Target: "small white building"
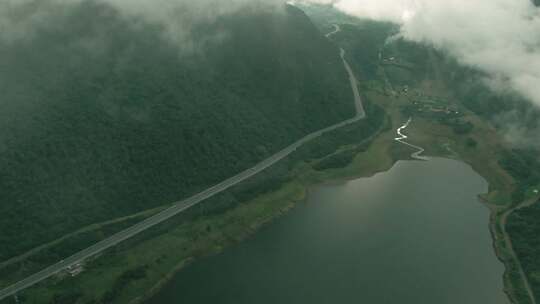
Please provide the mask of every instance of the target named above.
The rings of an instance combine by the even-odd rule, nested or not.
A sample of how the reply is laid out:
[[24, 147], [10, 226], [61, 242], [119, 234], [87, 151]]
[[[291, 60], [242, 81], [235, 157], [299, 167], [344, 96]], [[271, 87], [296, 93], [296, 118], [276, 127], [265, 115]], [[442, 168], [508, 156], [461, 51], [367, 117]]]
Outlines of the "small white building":
[[74, 277], [81, 273], [84, 269], [82, 264], [80, 263], [78, 263], [71, 266], [68, 266], [66, 269], [69, 275], [70, 275], [73, 277]]

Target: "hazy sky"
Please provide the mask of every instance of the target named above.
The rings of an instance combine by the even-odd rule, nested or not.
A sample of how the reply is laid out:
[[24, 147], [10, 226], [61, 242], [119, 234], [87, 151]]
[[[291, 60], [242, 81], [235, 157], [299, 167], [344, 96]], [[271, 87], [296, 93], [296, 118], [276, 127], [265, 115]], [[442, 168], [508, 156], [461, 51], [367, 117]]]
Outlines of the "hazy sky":
[[[191, 31], [194, 25], [201, 24], [213, 20], [217, 16], [232, 13], [247, 6], [272, 7], [278, 5], [282, 8], [283, 0], [92, 0], [96, 3], [109, 5], [117, 9], [127, 18], [140, 19], [152, 24], [164, 25], [167, 38], [174, 41], [185, 51], [196, 47], [191, 36]], [[0, 39], [8, 40], [26, 39], [35, 34], [35, 29], [47, 27], [55, 24], [61, 16], [70, 14], [70, 8], [76, 7], [81, 3], [88, 0], [0, 0]], [[209, 37], [213, 39], [217, 37]]]
[[333, 3], [335, 7], [349, 14], [379, 20], [392, 21], [402, 25], [402, 36], [409, 40], [431, 44], [438, 48], [446, 50], [464, 64], [478, 68], [490, 75], [489, 82], [496, 88], [503, 88], [517, 91], [540, 106], [540, 9], [534, 6], [530, 0], [335, 0], [309, 0], [321, 3]]

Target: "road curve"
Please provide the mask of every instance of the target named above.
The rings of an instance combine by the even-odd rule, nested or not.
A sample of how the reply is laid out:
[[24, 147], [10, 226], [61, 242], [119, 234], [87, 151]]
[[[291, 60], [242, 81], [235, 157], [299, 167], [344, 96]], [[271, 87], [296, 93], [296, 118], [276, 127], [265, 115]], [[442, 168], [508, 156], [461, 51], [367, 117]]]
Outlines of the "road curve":
[[417, 152], [412, 153], [411, 156], [414, 159], [427, 161], [430, 158], [420, 155], [426, 150], [423, 148], [404, 141], [409, 137], [401, 132], [408, 127], [412, 121], [412, 118], [409, 118], [407, 122], [397, 129], [397, 133], [398, 137], [395, 138], [395, 140], [401, 143], [413, 148], [417, 150]]
[[[301, 146], [305, 144], [327, 132], [332, 131], [360, 120], [366, 117], [362, 102], [357, 85], [357, 80], [349, 65], [345, 59], [345, 51], [340, 48], [340, 55], [342, 59], [350, 80], [354, 98], [356, 113], [354, 117], [307, 135], [299, 140], [252, 167], [209, 188], [189, 198], [172, 204], [172, 206], [132, 226], [109, 237], [89, 247], [18, 282], [0, 291], [0, 300], [13, 295], [54, 275], [69, 267], [81, 262], [88, 258], [97, 254], [160, 223], [221, 192], [257, 174], [286, 157], [295, 151]], [[336, 25], [335, 31], [327, 35], [328, 38], [332, 35], [340, 31], [340, 27]]]
[[[346, 71], [349, 77], [350, 84], [352, 89], [355, 103], [356, 112], [359, 117], [363, 119], [366, 115], [362, 100], [359, 92], [358, 85], [357, 86], [358, 81], [351, 68], [349, 64], [345, 59], [346, 51], [342, 48], [340, 48], [340, 56], [343, 62]], [[334, 30], [331, 32], [325, 35], [328, 38], [330, 38], [337, 33], [341, 31], [341, 27], [334, 23]]]

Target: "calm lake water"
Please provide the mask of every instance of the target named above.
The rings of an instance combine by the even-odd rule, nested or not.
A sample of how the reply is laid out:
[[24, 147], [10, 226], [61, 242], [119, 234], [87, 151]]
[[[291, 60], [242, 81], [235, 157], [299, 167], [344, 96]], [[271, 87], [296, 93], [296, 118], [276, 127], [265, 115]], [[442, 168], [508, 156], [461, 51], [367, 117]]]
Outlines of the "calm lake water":
[[491, 304], [509, 303], [503, 291], [502, 277], [504, 269], [494, 253], [488, 227], [488, 210], [477, 200], [477, 195], [487, 191], [487, 183], [467, 165], [453, 160], [434, 159], [428, 162], [410, 161], [399, 162], [389, 171], [370, 178], [363, 178], [344, 183], [320, 186], [311, 191], [306, 204], [301, 204], [289, 214], [263, 229], [251, 239], [227, 250], [219, 255], [199, 260], [178, 273], [170, 283], [148, 303], [247, 304], [272, 303], [361, 303]]

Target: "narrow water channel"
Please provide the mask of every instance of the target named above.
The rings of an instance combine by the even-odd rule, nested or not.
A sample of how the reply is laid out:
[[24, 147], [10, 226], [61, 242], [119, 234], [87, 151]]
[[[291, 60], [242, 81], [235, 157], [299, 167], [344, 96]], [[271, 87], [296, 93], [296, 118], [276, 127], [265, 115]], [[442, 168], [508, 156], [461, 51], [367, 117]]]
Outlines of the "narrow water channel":
[[388, 172], [339, 184], [323, 185], [312, 189], [305, 204], [301, 204], [290, 213], [262, 230], [251, 239], [225, 251], [221, 254], [197, 261], [180, 272], [149, 303], [247, 303], [337, 303], [484, 304], [508, 304], [502, 282], [503, 266], [495, 256], [488, 228], [488, 210], [477, 200], [477, 194], [487, 191], [487, 183], [467, 165], [453, 160], [432, 158], [428, 161], [400, 161]]

